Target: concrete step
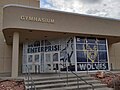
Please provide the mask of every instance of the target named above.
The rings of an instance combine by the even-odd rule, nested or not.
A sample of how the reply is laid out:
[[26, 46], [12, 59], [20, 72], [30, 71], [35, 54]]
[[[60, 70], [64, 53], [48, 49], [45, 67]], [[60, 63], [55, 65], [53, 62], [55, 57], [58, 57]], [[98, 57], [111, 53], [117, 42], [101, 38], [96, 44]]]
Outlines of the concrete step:
[[[92, 90], [94, 89], [89, 89], [83, 88], [85, 89], [81, 88], [83, 89], [75, 87], [71, 87], [69, 88], [61, 88], [49, 89], [40, 89], [43, 90]], [[102, 87], [104, 88], [96, 88], [93, 90], [113, 90], [113, 88], [108, 88]]]
[[[62, 76], [66, 76], [66, 73], [62, 73], [58, 74], [60, 73], [53, 74], [47, 73], [49, 74], [44, 73], [46, 74], [31, 74], [31, 76], [35, 78], [38, 77], [42, 77], [40, 78], [45, 77], [51, 77]], [[77, 75], [82, 76], [89, 76], [89, 74], [81, 73], [76, 73]], [[69, 76], [76, 76], [72, 73], [68, 73]], [[24, 76], [25, 76], [25, 75], [24, 74]]]
[[[66, 83], [60, 83], [52, 84], [40, 85], [36, 85], [36, 88], [41, 90], [42, 89], [49, 89], [52, 88], [50, 89], [54, 88], [52, 89], [57, 88], [69, 87], [73, 86], [77, 87], [78, 85], [78, 83], [76, 82], [69, 82], [68, 84]], [[83, 88], [90, 88], [91, 86], [92, 85], [87, 85], [82, 81], [80, 82], [79, 83], [79, 87], [81, 88], [85, 87]], [[102, 87], [100, 86], [105, 87], [106, 87], [106, 84], [96, 83], [93, 82], [93, 85], [96, 87], [100, 87], [98, 86]], [[29, 88], [28, 86], [27, 88]]]
[[[45, 74], [39, 75], [40, 74], [36, 75], [30, 75], [34, 78], [32, 79], [45, 79], [50, 78], [48, 79], [52, 78], [50, 79], [62, 77], [61, 78], [67, 77], [67, 75], [65, 74], [59, 74], [61, 75], [57, 74]], [[84, 77], [88, 77], [90, 75], [88, 74], [76, 74], [79, 76]], [[71, 77], [76, 77], [74, 74], [68, 73], [68, 76]]]
[[[42, 88], [44, 89], [36, 87], [37, 90], [38, 90], [89, 90], [87, 89], [92, 90], [92, 87], [89, 85], [79, 85], [79, 89], [78, 88], [78, 86], [77, 85], [69, 86], [65, 85], [67, 86], [61, 87], [57, 88], [59, 87], [53, 88]], [[93, 84], [95, 89], [97, 90], [98, 88], [101, 89], [101, 86], [103, 88], [107, 88], [105, 84]], [[103, 89], [103, 90], [104, 90], [105, 89]]]
[[[93, 90], [93, 89], [81, 88], [83, 87], [79, 88], [75, 87], [74, 86], [72, 87], [68, 87], [60, 88], [48, 89], [40, 89], [43, 90]], [[94, 90], [113, 90], [113, 88], [109, 88], [105, 87], [101, 88], [97, 87], [99, 88], [95, 88]], [[38, 88], [37, 90], [39, 90]]]
[[[68, 78], [65, 76], [61, 76], [63, 77], [59, 76], [61, 77], [56, 76], [58, 77], [46, 77], [40, 78], [42, 77], [38, 78], [40, 77], [34, 78], [33, 79], [34, 83], [36, 81], [40, 81], [53, 80], [66, 79]], [[85, 76], [80, 76], [82, 79], [87, 80], [93, 80], [94, 78], [95, 77]], [[76, 76], [68, 76], [69, 80], [70, 78], [74, 78], [75, 80]], [[27, 79], [24, 80], [27, 82]]]
[[[42, 77], [37, 76], [33, 78], [34, 83], [37, 90], [86, 90], [92, 90], [92, 89], [91, 85], [85, 84], [85, 82], [79, 79], [79, 84], [77, 82], [77, 79], [75, 75], [71, 75], [71, 73], [68, 77], [68, 84], [67, 82], [67, 78], [65, 74], [61, 74], [63, 75], [58, 76], [60, 75], [56, 75], [50, 76], [50, 74], [48, 78], [47, 74], [44, 78], [44, 76]], [[87, 80], [85, 81], [91, 84], [95, 86], [94, 87], [95, 89], [93, 90], [114, 90], [110, 88], [109, 87], [108, 89], [106, 84], [102, 84], [101, 81], [97, 80], [93, 77], [91, 77], [88, 75], [78, 74], [83, 80]], [[30, 87], [29, 85], [28, 87], [28, 82], [26, 79], [25, 85], [26, 83], [26, 88], [29, 89]], [[79, 86], [79, 89], [78, 88], [78, 84]]]
[[[57, 80], [52, 80], [40, 81], [36, 81], [34, 82], [36, 86], [37, 85], [43, 85], [50, 84], [48, 85], [52, 84], [55, 84], [60, 83], [58, 84], [63, 83], [67, 83], [67, 81], [66, 79], [61, 79]], [[89, 83], [102, 83], [100, 81], [96, 80], [92, 79], [94, 80], [85, 80]], [[71, 78], [69, 80], [68, 78], [68, 82], [77, 82], [77, 79]], [[84, 84], [86, 82], [84, 82], [80, 80], [79, 79], [80, 84]], [[25, 82], [26, 86], [28, 83], [29, 82]]]

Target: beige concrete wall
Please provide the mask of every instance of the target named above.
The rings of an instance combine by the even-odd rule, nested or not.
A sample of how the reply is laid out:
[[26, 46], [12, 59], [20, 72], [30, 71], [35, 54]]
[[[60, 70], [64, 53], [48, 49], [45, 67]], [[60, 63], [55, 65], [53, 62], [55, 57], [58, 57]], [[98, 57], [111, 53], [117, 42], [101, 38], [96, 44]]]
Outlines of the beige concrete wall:
[[[41, 9], [31, 8], [16, 6], [10, 5], [12, 6], [5, 7], [4, 10], [4, 29], [3, 31], [8, 28], [7, 32], [12, 32], [8, 29], [11, 28], [16, 28], [26, 29], [30, 29], [35, 31], [36, 30], [52, 31], [59, 32], [64, 32], [75, 33], [93, 35], [98, 35], [113, 36], [120, 37], [120, 21], [116, 20], [114, 20], [102, 18], [95, 17], [82, 15], [78, 14], [74, 14], [62, 12], [51, 10], [47, 10]], [[53, 20], [54, 18], [54, 23], [52, 24], [48, 23], [43, 20], [42, 21], [41, 18], [46, 20], [51, 19]], [[21, 20], [21, 16], [27, 16], [27, 19]], [[33, 17], [36, 18], [31, 20], [31, 16], [33, 19]], [[36, 19], [37, 17], [37, 21]], [[40, 19], [38, 19], [39, 17]], [[19, 29], [15, 29], [17, 30]], [[20, 11], [22, 12], [19, 12]]]
[[[9, 4], [17, 4], [31, 6], [35, 7], [39, 7], [39, 3], [38, 0], [0, 0], [0, 75], [4, 74], [3, 75], [6, 73], [7, 74], [5, 75], [10, 74], [11, 70], [11, 63], [12, 59], [11, 61], [12, 57], [12, 46], [11, 45], [7, 45], [4, 38], [2, 31], [2, 27], [3, 15], [3, 6]], [[21, 57], [19, 62], [21, 63]], [[21, 72], [21, 70], [18, 71]]]
[[109, 60], [110, 58], [110, 63], [112, 63], [113, 70], [120, 70], [120, 43], [115, 43], [117, 44], [113, 44], [109, 46], [109, 58], [110, 56]]
[[[115, 64], [116, 68], [114, 69], [119, 69], [120, 71], [120, 43], [114, 44], [115, 46], [115, 56], [116, 66]], [[114, 60], [113, 59], [113, 61], [114, 61]]]

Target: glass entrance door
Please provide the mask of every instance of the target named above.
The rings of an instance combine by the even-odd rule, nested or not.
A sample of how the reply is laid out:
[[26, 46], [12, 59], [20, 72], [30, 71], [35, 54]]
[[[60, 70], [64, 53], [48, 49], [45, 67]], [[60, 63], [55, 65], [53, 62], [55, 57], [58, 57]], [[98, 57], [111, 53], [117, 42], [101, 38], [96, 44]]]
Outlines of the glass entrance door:
[[60, 71], [59, 68], [60, 70], [59, 66], [60, 60], [60, 56], [59, 52], [47, 52], [43, 55], [45, 55], [45, 60], [44, 71], [48, 73], [51, 72], [56, 72], [56, 73]]
[[29, 68], [30, 73], [40, 73], [40, 54], [39, 53], [37, 54], [28, 54], [27, 57], [27, 64]]
[[30, 73], [51, 73], [56, 72], [56, 73], [60, 71], [59, 65], [60, 61], [60, 56], [59, 52], [44, 52], [46, 53], [42, 53], [28, 54], [27, 57], [27, 65], [29, 68]]

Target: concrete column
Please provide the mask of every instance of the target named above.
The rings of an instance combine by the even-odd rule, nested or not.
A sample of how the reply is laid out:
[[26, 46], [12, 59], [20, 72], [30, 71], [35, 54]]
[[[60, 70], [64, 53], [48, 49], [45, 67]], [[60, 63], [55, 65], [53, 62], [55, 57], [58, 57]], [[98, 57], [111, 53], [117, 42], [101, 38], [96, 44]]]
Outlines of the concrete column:
[[18, 32], [14, 32], [13, 35], [13, 42], [12, 55], [12, 68], [11, 77], [15, 78], [18, 77], [18, 69], [19, 55], [19, 33]]

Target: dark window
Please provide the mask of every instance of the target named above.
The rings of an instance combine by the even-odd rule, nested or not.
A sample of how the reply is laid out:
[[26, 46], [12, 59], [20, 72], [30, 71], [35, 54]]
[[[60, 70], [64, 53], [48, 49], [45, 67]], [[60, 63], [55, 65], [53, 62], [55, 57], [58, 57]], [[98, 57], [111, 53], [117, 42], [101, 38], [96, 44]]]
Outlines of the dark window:
[[86, 48], [88, 51], [93, 50], [97, 50], [97, 45], [95, 44], [88, 44], [87, 43]]
[[86, 44], [77, 44], [76, 47], [77, 50], [85, 50], [86, 48]]
[[106, 45], [98, 45], [98, 50], [107, 50], [106, 47]]
[[[87, 71], [91, 70], [89, 71], [96, 70], [107, 70], [109, 69], [108, 66], [107, 50], [106, 39], [104, 39], [98, 38], [100, 39], [94, 38], [90, 38], [92, 37], [85, 38], [77, 37], [76, 40], [77, 38], [76, 42], [76, 46], [77, 60], [77, 70], [80, 71], [84, 71], [89, 70]], [[83, 41], [86, 40], [86, 42]]]
[[87, 43], [95, 43], [96, 42], [96, 38], [87, 38]]
[[76, 37], [76, 43], [86, 43], [86, 39], [83, 37]]
[[98, 44], [106, 44], [106, 39], [99, 38], [98, 41], [97, 39]]
[[77, 62], [87, 62], [87, 52], [85, 51], [77, 51]]
[[99, 62], [106, 62], [107, 60], [107, 52], [105, 51], [99, 51]]

